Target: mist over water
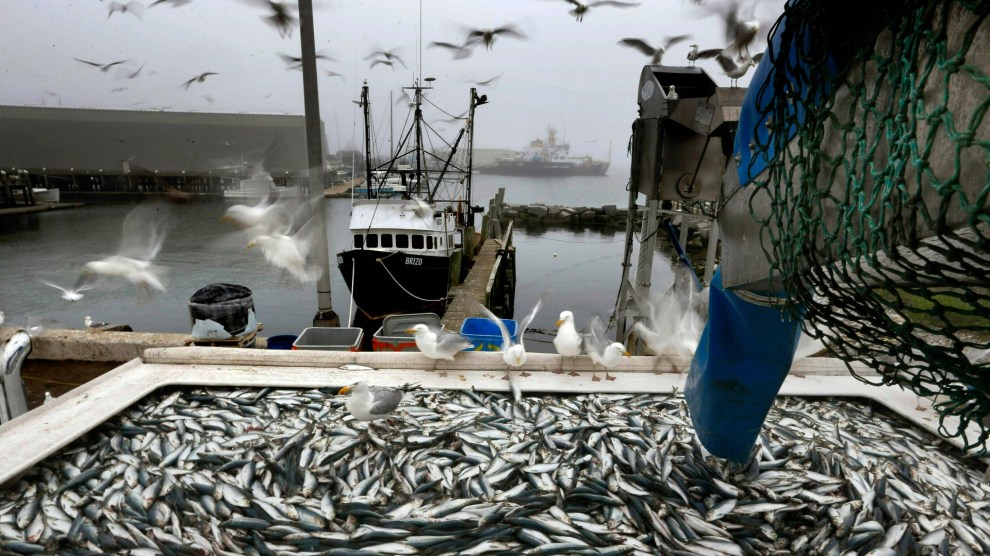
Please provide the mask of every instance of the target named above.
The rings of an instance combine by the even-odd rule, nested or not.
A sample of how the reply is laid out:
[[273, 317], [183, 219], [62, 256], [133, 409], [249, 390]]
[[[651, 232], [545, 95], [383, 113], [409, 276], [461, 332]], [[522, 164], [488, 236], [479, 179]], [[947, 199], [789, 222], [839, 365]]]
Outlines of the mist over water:
[[[250, 287], [258, 318], [265, 326], [261, 335], [297, 334], [311, 323], [316, 307], [315, 285], [304, 285], [264, 261], [260, 253], [246, 249], [246, 241], [219, 218], [233, 202], [215, 201], [194, 202], [178, 207], [178, 223], [167, 238], [156, 262], [165, 268], [166, 293], [140, 293], [128, 282], [114, 281], [114, 288], [86, 291], [84, 299], [73, 303], [61, 299], [58, 291], [37, 281], [41, 279], [64, 285], [74, 284], [83, 263], [115, 253], [121, 241], [121, 223], [134, 204], [103, 204], [97, 197], [81, 208], [28, 215], [0, 222], [0, 309], [6, 312], [8, 326], [27, 326], [29, 317], [47, 328], [82, 328], [85, 315], [99, 321], [130, 324], [136, 331], [188, 333], [191, 327], [187, 301], [198, 288], [221, 281]], [[535, 230], [516, 228], [513, 242], [517, 250], [516, 315], [525, 314], [548, 288], [552, 295], [531, 326], [552, 331], [561, 310], [572, 310], [579, 330], [597, 313], [606, 319], [614, 307], [620, 278], [624, 235], [623, 229], [555, 228]], [[543, 202], [552, 205], [578, 206], [627, 205], [625, 169], [613, 162], [612, 177], [525, 178], [475, 174], [473, 204], [486, 206], [499, 187], [506, 187], [505, 201], [514, 204]], [[350, 312], [349, 294], [336, 266], [336, 254], [348, 244], [349, 199], [327, 199], [333, 308], [344, 319]], [[553, 352], [552, 344], [533, 341], [527, 350]], [[665, 264], [657, 263], [663, 273]]]

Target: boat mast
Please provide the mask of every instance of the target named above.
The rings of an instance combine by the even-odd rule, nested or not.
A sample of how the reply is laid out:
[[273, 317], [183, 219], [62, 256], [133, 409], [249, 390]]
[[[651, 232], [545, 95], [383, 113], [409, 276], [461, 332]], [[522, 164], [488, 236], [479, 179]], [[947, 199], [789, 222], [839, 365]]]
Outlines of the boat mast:
[[365, 156], [366, 174], [367, 197], [372, 199], [372, 181], [371, 158], [370, 127], [369, 123], [370, 117], [370, 104], [367, 81], [365, 81], [362, 87], [362, 92], [361, 103], [363, 110], [365, 133], [365, 146], [366, 152]]
[[[421, 97], [422, 91], [419, 80], [416, 79], [414, 88], [415, 100], [415, 111], [414, 115], [415, 127], [415, 142], [416, 164], [416, 191], [421, 194], [422, 178], [421, 164], [422, 150], [422, 134], [421, 121], [422, 117], [421, 106]], [[428, 202], [432, 202], [432, 195], [429, 195]], [[427, 190], [429, 193], [429, 187], [427, 183]]]

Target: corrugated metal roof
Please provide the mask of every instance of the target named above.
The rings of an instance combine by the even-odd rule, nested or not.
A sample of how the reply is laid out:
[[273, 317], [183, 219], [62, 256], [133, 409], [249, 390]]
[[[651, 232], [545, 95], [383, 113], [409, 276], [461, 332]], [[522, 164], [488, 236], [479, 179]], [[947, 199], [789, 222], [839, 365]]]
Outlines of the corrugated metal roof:
[[47, 168], [49, 172], [74, 168], [76, 172], [102, 169], [106, 173], [123, 173], [123, 161], [129, 161], [131, 171], [141, 167], [167, 173], [183, 171], [196, 172], [217, 171], [262, 163], [271, 174], [303, 172], [307, 169], [304, 115], [208, 113], [11, 106], [0, 106], [0, 166], [33, 169]]

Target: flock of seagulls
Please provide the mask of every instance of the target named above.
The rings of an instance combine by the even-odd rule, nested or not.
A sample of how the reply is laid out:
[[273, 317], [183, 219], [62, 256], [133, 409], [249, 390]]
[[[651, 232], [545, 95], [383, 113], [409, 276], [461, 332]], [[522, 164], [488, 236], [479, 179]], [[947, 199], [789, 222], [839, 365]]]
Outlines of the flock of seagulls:
[[[751, 53], [761, 30], [767, 27], [755, 17], [755, 7], [760, 0], [745, 0], [745, 5], [739, 0], [693, 0], [692, 2], [705, 17], [715, 14], [722, 20], [725, 31], [725, 42], [718, 48], [699, 49], [698, 45], [692, 44], [687, 59], [689, 66], [694, 66], [698, 60], [713, 59], [730, 80], [730, 86], [735, 87], [738, 80], [760, 61], [760, 55]], [[491, 51], [499, 38], [528, 39], [527, 35], [515, 25], [509, 23], [485, 28], [462, 27], [461, 39], [453, 41], [431, 41], [427, 47], [448, 50], [454, 60], [467, 59], [479, 46]], [[259, 18], [273, 28], [284, 38], [290, 38], [299, 21], [294, 3], [284, 0], [239, 0], [266, 12]], [[665, 54], [671, 47], [689, 39], [689, 34], [662, 38], [658, 43], [647, 39], [630, 37], [619, 40], [617, 44], [637, 51], [648, 57], [650, 64], [661, 64]], [[628, 9], [640, 6], [641, 2], [613, 0], [599, 0], [588, 2], [577, 0], [563, 0], [570, 9], [568, 13], [580, 23], [593, 10], [604, 8]], [[108, 18], [116, 14], [129, 14], [142, 20], [146, 9], [162, 5], [168, 5], [175, 8], [188, 4], [193, 0], [157, 0], [146, 6], [140, 2], [134, 0], [126, 2], [113, 1], [107, 4]], [[364, 58], [372, 69], [379, 66], [408, 69], [407, 63], [397, 54], [398, 47], [390, 49], [376, 49]], [[125, 59], [105, 63], [73, 58], [80, 62], [94, 67], [105, 73], [116, 67], [127, 67], [131, 62]], [[180, 86], [187, 90], [195, 83], [205, 83], [206, 77], [220, 74], [214, 71], [204, 71], [182, 82]], [[285, 61], [288, 70], [301, 70], [301, 58], [280, 53], [275, 53]], [[347, 80], [341, 72], [324, 68], [325, 77]], [[134, 71], [128, 70], [126, 77], [132, 79], [140, 75], [144, 63]], [[495, 79], [475, 83], [479, 86], [490, 86]], [[317, 55], [318, 59], [336, 62], [331, 56]], [[117, 87], [114, 93], [127, 89]]]

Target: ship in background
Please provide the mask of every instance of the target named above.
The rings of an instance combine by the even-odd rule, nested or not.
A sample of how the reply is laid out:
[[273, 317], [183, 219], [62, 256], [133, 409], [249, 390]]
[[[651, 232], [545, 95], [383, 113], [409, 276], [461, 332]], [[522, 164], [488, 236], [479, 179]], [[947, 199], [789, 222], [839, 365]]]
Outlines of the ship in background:
[[546, 140], [539, 139], [532, 141], [525, 151], [519, 152], [512, 156], [498, 158], [494, 164], [476, 167], [478, 173], [505, 175], [551, 177], [560, 176], [602, 176], [606, 174], [611, 160], [597, 161], [588, 156], [572, 157], [569, 153], [570, 146], [567, 142], [556, 143], [556, 130], [549, 126]]

